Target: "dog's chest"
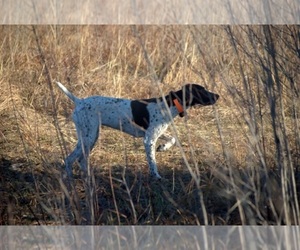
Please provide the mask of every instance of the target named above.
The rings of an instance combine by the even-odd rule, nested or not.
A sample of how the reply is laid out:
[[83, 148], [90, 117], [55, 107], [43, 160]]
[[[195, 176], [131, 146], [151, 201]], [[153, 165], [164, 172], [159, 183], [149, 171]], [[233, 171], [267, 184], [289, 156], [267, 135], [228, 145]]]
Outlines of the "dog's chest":
[[134, 123], [146, 130], [147, 130], [150, 125], [155, 127], [160, 126], [164, 126], [164, 125], [169, 123], [170, 120], [166, 114], [166, 109], [164, 108], [164, 104], [161, 102], [156, 102], [156, 99], [150, 99], [146, 100], [133, 100], [130, 105], [131, 107], [132, 118]]

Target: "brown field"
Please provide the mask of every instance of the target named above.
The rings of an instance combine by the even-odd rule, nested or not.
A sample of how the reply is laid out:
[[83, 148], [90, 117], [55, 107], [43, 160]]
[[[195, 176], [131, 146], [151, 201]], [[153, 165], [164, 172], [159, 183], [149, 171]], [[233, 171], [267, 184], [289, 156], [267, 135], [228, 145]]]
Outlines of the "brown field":
[[[228, 225], [251, 224], [257, 225], [300, 224], [299, 196], [300, 188], [300, 84], [300, 26], [14, 26], [0, 26], [0, 147], [0, 225], [40, 224], [153, 225]], [[57, 79], [79, 97], [98, 95], [131, 98], [145, 98], [158, 96], [178, 89], [187, 82], [196, 82], [221, 95], [217, 105], [190, 109], [186, 118], [176, 118], [174, 127], [168, 129], [177, 137], [179, 144], [168, 151], [156, 154], [162, 181], [150, 180], [142, 141], [112, 129], [102, 128], [100, 138], [90, 157], [90, 177], [86, 180], [81, 178], [78, 166], [74, 166], [74, 187], [68, 189], [62, 177], [64, 172], [63, 159], [75, 147], [76, 137], [74, 125], [71, 119], [73, 104], [52, 81]]]

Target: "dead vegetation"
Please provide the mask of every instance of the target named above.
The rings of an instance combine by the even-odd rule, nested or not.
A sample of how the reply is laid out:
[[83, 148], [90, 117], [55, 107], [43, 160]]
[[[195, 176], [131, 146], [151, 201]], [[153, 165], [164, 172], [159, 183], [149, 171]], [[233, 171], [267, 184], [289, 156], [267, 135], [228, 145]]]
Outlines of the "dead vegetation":
[[[0, 26], [0, 81], [1, 85], [0, 104], [0, 224], [140, 224], [216, 224], [221, 225], [244, 224], [299, 224], [299, 197], [300, 180], [299, 169], [300, 151], [299, 115], [300, 30], [298, 26], [37, 26]], [[64, 157], [73, 147], [76, 141], [74, 126], [71, 120], [72, 104], [51, 81], [59, 80], [80, 97], [98, 94], [126, 98], [144, 98], [156, 96], [178, 88], [186, 82], [197, 82], [220, 94], [221, 98], [215, 107], [196, 108], [189, 111], [188, 119], [176, 118], [176, 127], [170, 129], [177, 135], [180, 146], [157, 155], [159, 170], [164, 179], [161, 183], [150, 181], [142, 141], [103, 127], [100, 139], [90, 158], [91, 176], [87, 184], [80, 176], [76, 167], [75, 192], [68, 192], [62, 179]]]

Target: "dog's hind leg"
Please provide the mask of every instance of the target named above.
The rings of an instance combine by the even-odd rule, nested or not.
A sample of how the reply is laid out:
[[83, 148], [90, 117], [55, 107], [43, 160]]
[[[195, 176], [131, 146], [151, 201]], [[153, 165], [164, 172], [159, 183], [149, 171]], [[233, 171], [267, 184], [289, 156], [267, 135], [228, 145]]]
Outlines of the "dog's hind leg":
[[88, 166], [88, 161], [90, 153], [92, 150], [98, 138], [99, 134], [99, 126], [97, 126], [96, 129], [94, 127], [93, 130], [89, 130], [90, 134], [86, 137], [85, 138], [81, 138], [81, 151], [82, 153], [78, 159], [78, 162], [82, 171], [86, 172], [89, 165]]
[[66, 165], [66, 169], [68, 176], [72, 176], [72, 165], [77, 159], [81, 169], [84, 173], [87, 173], [88, 162], [88, 158], [90, 153], [94, 146], [98, 138], [99, 134], [99, 125], [100, 123], [98, 114], [88, 112], [84, 109], [74, 111], [73, 118], [75, 124], [78, 140], [77, 144], [75, 148], [71, 154], [67, 157], [65, 161]]
[[83, 156], [82, 148], [82, 144], [79, 140], [75, 148], [72, 152], [65, 160], [65, 165], [68, 178], [73, 176], [72, 171], [72, 166], [74, 162], [78, 159], [82, 158]]

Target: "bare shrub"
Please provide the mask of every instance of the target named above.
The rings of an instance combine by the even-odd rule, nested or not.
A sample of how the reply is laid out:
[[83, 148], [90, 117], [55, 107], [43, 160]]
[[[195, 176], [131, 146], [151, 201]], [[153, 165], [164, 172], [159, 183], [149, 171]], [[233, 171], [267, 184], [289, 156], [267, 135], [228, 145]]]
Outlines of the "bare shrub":
[[[299, 26], [170, 26], [0, 26], [0, 81], [1, 85], [0, 104], [1, 126], [0, 134], [1, 154], [1, 224], [223, 224], [299, 224], [299, 163], [300, 155], [299, 114], [299, 61], [300, 57]], [[197, 82], [220, 94], [221, 98], [216, 106], [189, 110], [188, 119], [178, 119], [170, 131], [178, 138], [178, 147], [157, 156], [160, 171], [165, 178], [162, 183], [153, 183], [148, 180], [148, 170], [141, 141], [107, 128], [101, 130], [101, 137], [90, 159], [90, 171], [87, 179], [82, 179], [75, 165], [75, 180], [71, 189], [63, 180], [63, 159], [76, 142], [74, 127], [70, 119], [73, 106], [52, 83], [54, 79], [64, 83], [79, 97], [98, 94], [102, 95], [129, 98], [145, 98], [161, 95], [188, 82]]]

